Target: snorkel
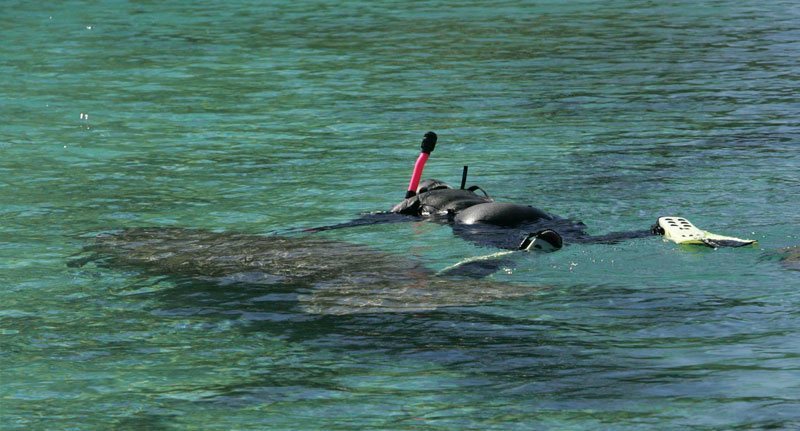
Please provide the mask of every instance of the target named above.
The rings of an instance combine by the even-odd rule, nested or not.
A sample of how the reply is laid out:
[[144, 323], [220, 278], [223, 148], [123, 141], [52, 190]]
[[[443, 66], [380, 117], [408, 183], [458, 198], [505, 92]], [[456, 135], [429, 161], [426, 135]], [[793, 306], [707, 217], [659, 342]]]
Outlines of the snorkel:
[[415, 164], [411, 179], [405, 197], [407, 199], [416, 195], [416, 191], [419, 185], [419, 184], [425, 164], [429, 158], [430, 154], [434, 150], [437, 140], [437, 136], [434, 132], [430, 131], [425, 134], [421, 144], [421, 152]]

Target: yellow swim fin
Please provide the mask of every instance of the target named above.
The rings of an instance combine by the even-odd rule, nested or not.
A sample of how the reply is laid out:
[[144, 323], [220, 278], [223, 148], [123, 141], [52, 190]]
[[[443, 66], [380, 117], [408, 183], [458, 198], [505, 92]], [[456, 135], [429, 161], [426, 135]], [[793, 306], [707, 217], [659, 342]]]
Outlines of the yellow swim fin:
[[681, 217], [670, 216], [668, 217], [660, 217], [657, 222], [656, 231], [663, 234], [664, 238], [678, 244], [692, 244], [709, 246], [713, 248], [726, 247], [738, 247], [750, 245], [756, 243], [756, 240], [751, 240], [719, 235], [699, 229], [686, 219]]

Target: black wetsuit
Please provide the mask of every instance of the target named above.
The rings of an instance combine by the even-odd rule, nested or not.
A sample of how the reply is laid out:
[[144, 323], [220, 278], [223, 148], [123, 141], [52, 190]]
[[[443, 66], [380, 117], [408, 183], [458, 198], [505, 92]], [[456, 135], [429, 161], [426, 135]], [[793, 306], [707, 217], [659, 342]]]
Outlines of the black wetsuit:
[[389, 212], [368, 214], [352, 221], [336, 225], [311, 229], [307, 231], [317, 231], [356, 226], [424, 219], [450, 225], [456, 235], [476, 244], [514, 250], [519, 249], [521, 244], [531, 233], [549, 230], [556, 232], [568, 243], [610, 243], [653, 235], [652, 230], [645, 230], [613, 233], [601, 236], [592, 236], [585, 232], [586, 226], [581, 222], [555, 216], [532, 206], [509, 203], [496, 202], [487, 195], [481, 195], [475, 192], [482, 189], [474, 186], [467, 189], [453, 189], [441, 181], [430, 179], [422, 182], [419, 189], [419, 193], [396, 204]]

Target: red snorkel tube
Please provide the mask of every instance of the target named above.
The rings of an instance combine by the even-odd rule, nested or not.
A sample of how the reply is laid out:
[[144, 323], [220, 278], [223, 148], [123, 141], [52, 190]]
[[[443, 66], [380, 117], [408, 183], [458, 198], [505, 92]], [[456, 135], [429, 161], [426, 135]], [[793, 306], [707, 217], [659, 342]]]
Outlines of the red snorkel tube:
[[434, 132], [430, 131], [425, 134], [421, 144], [421, 152], [415, 164], [411, 179], [405, 197], [406, 199], [415, 196], [422, 174], [425, 164], [429, 157], [430, 153], [434, 150], [437, 140], [437, 136]]

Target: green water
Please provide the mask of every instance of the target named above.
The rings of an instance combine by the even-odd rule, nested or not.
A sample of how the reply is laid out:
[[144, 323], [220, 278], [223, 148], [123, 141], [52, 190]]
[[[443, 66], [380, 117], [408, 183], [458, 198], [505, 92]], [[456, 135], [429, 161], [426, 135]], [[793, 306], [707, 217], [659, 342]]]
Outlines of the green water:
[[[420, 2], [244, 1], [70, 1], [46, 3], [5, 0], [0, 15], [0, 429], [295, 429], [476, 429], [795, 429], [800, 427], [800, 273], [777, 260], [776, 250], [799, 244], [800, 144], [800, 7], [793, 1]], [[681, 247], [651, 237], [614, 245], [573, 245], [553, 254], [520, 256], [489, 280], [532, 287], [528, 296], [414, 313], [379, 313], [344, 316], [306, 313], [268, 288], [236, 288], [183, 283], [130, 270], [65, 264], [97, 233], [127, 226], [197, 227], [227, 232], [265, 233], [345, 221], [360, 212], [387, 209], [403, 195], [422, 133], [434, 129], [441, 138], [425, 174], [458, 184], [462, 164], [470, 165], [471, 179], [499, 200], [529, 203], [559, 215], [584, 220], [592, 233], [647, 228], [660, 215], [681, 215], [714, 232], [758, 239], [758, 247], [716, 250]], [[333, 231], [322, 235], [417, 259], [436, 271], [465, 258], [495, 251], [463, 242], [446, 225], [407, 223]]]

